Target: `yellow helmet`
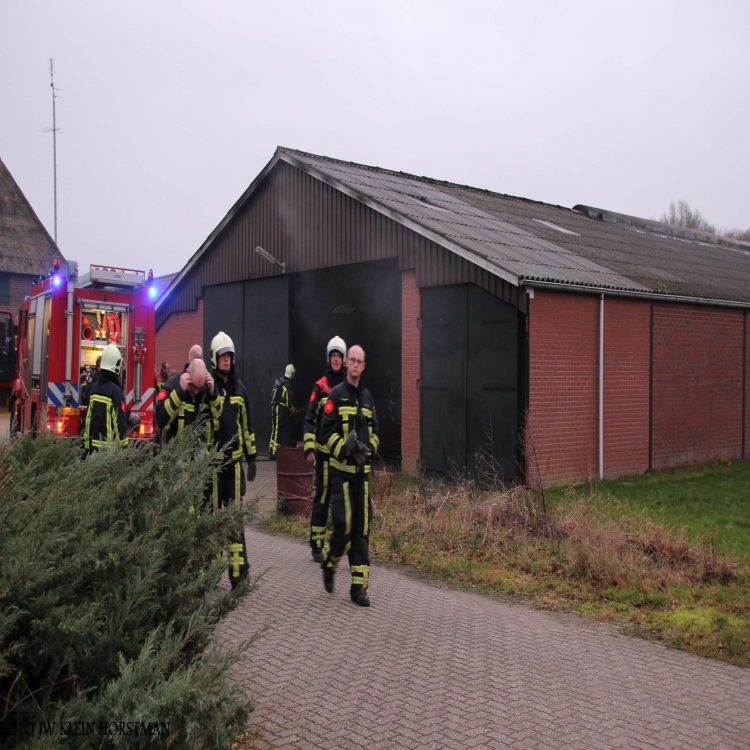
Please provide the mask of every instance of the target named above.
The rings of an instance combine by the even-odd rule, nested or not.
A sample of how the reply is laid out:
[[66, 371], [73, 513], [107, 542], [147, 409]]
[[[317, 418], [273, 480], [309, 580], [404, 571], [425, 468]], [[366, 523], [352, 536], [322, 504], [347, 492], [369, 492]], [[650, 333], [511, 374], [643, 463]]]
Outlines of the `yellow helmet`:
[[234, 359], [235, 351], [232, 339], [225, 333], [222, 331], [217, 333], [212, 340], [210, 350], [210, 358], [211, 364], [214, 368], [218, 368], [218, 360], [220, 356], [227, 353], [231, 353]]
[[122, 355], [118, 346], [114, 343], [110, 343], [102, 350], [100, 369], [109, 371], [116, 375], [119, 375], [122, 367]]
[[330, 361], [330, 357], [332, 352], [336, 351], [340, 353], [343, 359], [345, 359], [347, 350], [345, 341], [339, 336], [335, 336], [330, 339], [327, 345], [327, 361]]
[[292, 379], [294, 378], [296, 372], [296, 368], [291, 363], [286, 366], [285, 371], [285, 377]]

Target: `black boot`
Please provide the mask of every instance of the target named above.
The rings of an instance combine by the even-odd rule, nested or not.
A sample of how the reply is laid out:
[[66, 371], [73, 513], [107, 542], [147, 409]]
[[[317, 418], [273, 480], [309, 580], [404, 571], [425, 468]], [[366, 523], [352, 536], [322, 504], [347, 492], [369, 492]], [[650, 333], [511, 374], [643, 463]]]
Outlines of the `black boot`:
[[370, 601], [367, 593], [367, 589], [361, 586], [353, 586], [350, 591], [350, 595], [351, 601], [362, 607], [370, 607]]
[[329, 593], [333, 593], [334, 585], [334, 569], [326, 566], [323, 566], [323, 578], [324, 586], [325, 590]]
[[323, 560], [322, 549], [315, 547], [311, 548], [312, 557], [315, 563], [320, 564], [324, 561]]

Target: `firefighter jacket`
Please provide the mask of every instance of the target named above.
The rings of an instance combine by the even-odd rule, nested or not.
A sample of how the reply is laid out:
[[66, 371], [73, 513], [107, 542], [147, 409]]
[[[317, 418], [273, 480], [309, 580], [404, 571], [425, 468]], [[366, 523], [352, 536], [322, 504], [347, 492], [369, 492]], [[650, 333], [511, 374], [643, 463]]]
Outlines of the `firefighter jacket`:
[[208, 403], [208, 393], [205, 389], [194, 396], [188, 391], [183, 390], [179, 384], [181, 372], [171, 376], [159, 391], [157, 395], [155, 411], [156, 423], [161, 435], [161, 442], [167, 443], [187, 426], [197, 422], [205, 421], [206, 427], [206, 439], [210, 443], [212, 433]]
[[212, 372], [216, 390], [215, 394], [209, 401], [213, 427], [213, 443], [216, 448], [223, 451], [225, 460], [239, 461], [244, 454], [249, 462], [256, 459], [255, 435], [252, 428], [247, 390], [242, 382], [232, 371], [226, 383], [222, 375], [216, 368]]
[[100, 369], [95, 369], [90, 374], [88, 381], [83, 384], [80, 389], [79, 402], [79, 407], [88, 407], [89, 401], [89, 397], [92, 387], [99, 379], [100, 373]]
[[123, 393], [119, 383], [119, 378], [108, 371], [102, 370], [97, 380], [92, 382], [88, 395], [88, 402], [84, 430], [84, 446], [87, 451], [92, 451], [113, 444], [126, 445], [128, 441], [127, 433], [128, 425], [128, 416], [126, 410]]
[[[352, 386], [347, 380], [332, 389], [322, 410], [321, 425], [321, 441], [325, 441], [330, 453], [330, 466], [338, 471], [354, 475], [370, 474], [372, 458], [377, 452], [379, 444], [377, 417], [373, 400], [368, 388]], [[347, 441], [352, 432], [356, 433], [357, 447], [350, 450], [347, 446], [352, 444], [351, 440]]]
[[346, 373], [344, 367], [337, 374], [329, 367], [325, 375], [316, 381], [313, 387], [307, 407], [304, 422], [304, 451], [306, 456], [312, 450], [327, 455], [329, 451], [327, 446], [320, 436], [321, 420], [322, 411], [328, 399], [332, 389], [345, 379]]
[[292, 398], [291, 379], [283, 375], [281, 378], [277, 378], [274, 382], [272, 393], [272, 408], [277, 407], [285, 409], [289, 412], [293, 411]]

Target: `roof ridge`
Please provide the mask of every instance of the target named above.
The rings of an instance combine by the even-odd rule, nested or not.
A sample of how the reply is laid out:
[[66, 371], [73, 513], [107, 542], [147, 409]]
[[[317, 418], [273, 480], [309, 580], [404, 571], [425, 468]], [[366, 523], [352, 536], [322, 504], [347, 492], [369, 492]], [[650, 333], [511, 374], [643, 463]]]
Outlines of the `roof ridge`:
[[572, 213], [573, 209], [568, 207], [529, 198], [502, 193], [485, 188], [443, 180], [423, 175], [422, 176], [407, 172], [393, 170], [386, 168], [349, 161], [292, 148], [280, 146], [276, 150], [289, 153], [353, 167], [390, 175], [412, 179], [429, 184], [472, 191], [476, 193], [518, 202], [561, 209]]

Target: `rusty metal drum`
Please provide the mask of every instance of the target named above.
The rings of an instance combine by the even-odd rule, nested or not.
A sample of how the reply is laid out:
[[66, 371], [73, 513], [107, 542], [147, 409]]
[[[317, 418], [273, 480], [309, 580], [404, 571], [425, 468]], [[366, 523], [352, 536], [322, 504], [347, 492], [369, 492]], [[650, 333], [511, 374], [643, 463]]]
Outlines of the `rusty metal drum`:
[[294, 514], [310, 514], [314, 492], [314, 464], [306, 462], [303, 446], [287, 447], [280, 446], [277, 450], [276, 460], [277, 466], [277, 493], [279, 498], [283, 498], [286, 502], [287, 513]]

